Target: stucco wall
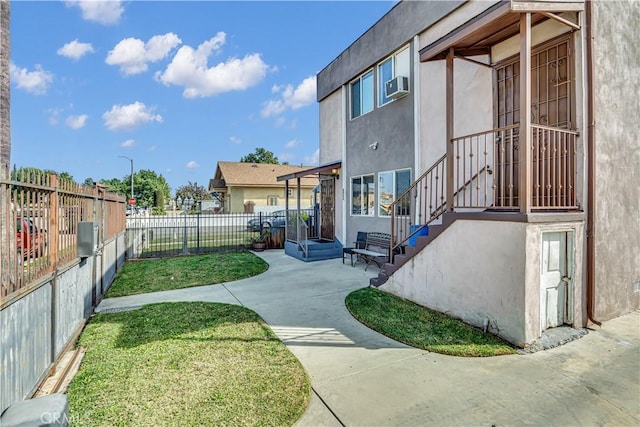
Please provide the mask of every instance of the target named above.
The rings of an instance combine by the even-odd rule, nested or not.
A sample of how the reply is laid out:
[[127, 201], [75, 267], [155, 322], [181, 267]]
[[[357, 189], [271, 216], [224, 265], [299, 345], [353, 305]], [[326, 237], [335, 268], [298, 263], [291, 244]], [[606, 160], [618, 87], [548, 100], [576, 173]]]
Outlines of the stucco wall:
[[[274, 210], [272, 206], [268, 206], [268, 197], [273, 196], [278, 196], [278, 202], [277, 206], [284, 210], [285, 206], [285, 191], [284, 187], [261, 188], [251, 188], [235, 187], [229, 189], [227, 196], [230, 201], [230, 209], [227, 213], [240, 213], [244, 212], [244, 204], [251, 201], [255, 204], [254, 208], [254, 212], [259, 212], [263, 208], [267, 208], [268, 212]], [[313, 196], [312, 189], [308, 188], [301, 188], [301, 208], [311, 207], [313, 202]], [[289, 185], [293, 192], [290, 201], [290, 207], [296, 206], [297, 202], [296, 180], [291, 180]]]
[[[373, 174], [377, 193], [378, 189], [378, 172], [401, 169], [411, 169], [413, 179], [414, 159], [415, 152], [414, 145], [414, 92], [412, 89], [408, 95], [380, 107], [376, 106], [374, 110], [355, 119], [346, 121], [346, 162], [348, 166], [345, 184], [347, 188], [345, 195], [345, 204], [348, 212], [347, 221], [347, 237], [350, 241], [354, 241], [358, 230], [389, 232], [389, 217], [369, 216], [351, 216], [351, 196], [350, 181], [351, 177], [369, 174]], [[371, 149], [370, 145], [377, 142], [377, 149]], [[410, 90], [412, 85], [410, 77]]]
[[592, 2], [594, 80], [595, 100], [595, 213], [593, 234], [595, 238], [595, 316], [597, 320], [606, 320], [640, 308], [640, 292], [633, 289], [640, 288], [640, 206], [640, 129], [638, 122], [640, 107], [640, 50], [638, 46], [638, 29], [640, 25], [640, 2], [629, 0], [625, 1], [604, 1]]
[[488, 319], [491, 331], [518, 345], [526, 344], [540, 337], [541, 269], [542, 238], [544, 233], [561, 231], [570, 233], [569, 253], [570, 267], [567, 275], [572, 279], [571, 314], [574, 327], [586, 326], [585, 287], [582, 268], [584, 239], [584, 223], [581, 217], [571, 222], [537, 223], [470, 220], [457, 220], [430, 244], [392, 275], [382, 289], [436, 310], [449, 313], [479, 327]]
[[381, 289], [414, 301], [420, 304], [461, 318], [476, 326], [482, 326], [485, 319], [490, 319], [491, 330], [516, 343], [525, 343], [530, 337], [526, 335], [525, 319], [523, 315], [525, 304], [525, 277], [526, 255], [525, 247], [526, 225], [522, 223], [487, 221], [466, 221], [460, 220], [455, 222], [436, 239], [391, 276], [389, 280]]
[[[454, 136], [461, 136], [493, 129], [493, 93], [492, 72], [490, 68], [475, 64], [462, 60], [454, 60]], [[432, 166], [436, 160], [446, 153], [446, 64], [443, 60], [424, 63], [420, 66], [421, 90], [421, 164], [422, 172]], [[488, 58], [474, 57], [475, 61], [488, 62]]]
[[[536, 46], [563, 34], [573, 31], [571, 28], [555, 20], [550, 19], [532, 27], [532, 47]], [[498, 62], [513, 56], [519, 54], [520, 44], [520, 36], [516, 35], [492, 47], [491, 54], [493, 62]], [[577, 22], [576, 13], [563, 13], [561, 16], [573, 22]]]
[[411, 40], [413, 36], [436, 22], [441, 18], [457, 8], [465, 2], [457, 0], [449, 0], [445, 1], [402, 1], [397, 4], [366, 32], [319, 73], [317, 81], [317, 100], [322, 100], [363, 71]]
[[342, 109], [342, 90], [337, 90], [319, 103], [319, 162], [321, 165], [342, 159], [342, 144], [344, 125], [344, 119]]
[[[343, 107], [343, 92], [341, 88], [319, 102], [319, 162], [321, 165], [336, 161], [343, 161], [342, 168], [340, 173], [343, 177], [347, 175], [346, 165], [343, 158], [345, 123], [345, 117]], [[334, 232], [336, 237], [344, 243], [343, 208], [344, 204], [343, 197], [345, 179], [338, 179], [335, 184], [335, 207]]]

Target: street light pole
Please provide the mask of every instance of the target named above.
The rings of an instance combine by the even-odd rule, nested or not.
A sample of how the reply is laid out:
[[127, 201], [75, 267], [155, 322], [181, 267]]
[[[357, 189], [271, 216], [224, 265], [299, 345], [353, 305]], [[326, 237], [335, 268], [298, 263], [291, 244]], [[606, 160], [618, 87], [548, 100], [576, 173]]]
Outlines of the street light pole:
[[130, 161], [131, 169], [130, 177], [131, 195], [131, 199], [135, 198], [134, 197], [134, 175], [133, 177], [134, 170], [134, 166], [133, 159], [129, 157], [120, 155], [121, 156], [117, 156], [121, 158], [127, 159]]

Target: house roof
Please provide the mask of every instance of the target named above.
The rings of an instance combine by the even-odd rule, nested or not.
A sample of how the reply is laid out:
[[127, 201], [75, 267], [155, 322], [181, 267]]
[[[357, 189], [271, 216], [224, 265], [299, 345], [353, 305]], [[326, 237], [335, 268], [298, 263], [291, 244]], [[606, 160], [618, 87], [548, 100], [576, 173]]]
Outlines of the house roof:
[[[222, 179], [226, 187], [284, 187], [284, 182], [278, 182], [278, 176], [294, 174], [294, 173], [313, 168], [313, 166], [279, 165], [275, 164], [234, 162], [228, 162], [220, 161], [217, 166], [215, 176], [210, 182], [210, 187], [214, 181], [220, 184]], [[318, 185], [318, 180], [315, 176], [301, 177], [301, 187], [307, 187], [312, 188]]]

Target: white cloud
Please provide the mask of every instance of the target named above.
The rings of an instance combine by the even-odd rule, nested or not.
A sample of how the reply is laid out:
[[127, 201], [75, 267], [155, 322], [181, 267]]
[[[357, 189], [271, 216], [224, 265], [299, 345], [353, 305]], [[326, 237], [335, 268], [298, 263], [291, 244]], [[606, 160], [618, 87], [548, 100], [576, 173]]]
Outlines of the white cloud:
[[319, 164], [319, 149], [318, 149], [310, 156], [305, 156], [303, 160], [304, 165], [313, 166], [315, 166]]
[[191, 161], [186, 164], [186, 167], [190, 169], [197, 168], [199, 167], [199, 165], [198, 163], [194, 161]]
[[151, 151], [156, 151], [158, 147], [157, 145], [153, 145], [151, 146], [150, 146], [148, 150]]
[[266, 102], [261, 112], [262, 116], [266, 118], [272, 116], [276, 116], [289, 109], [295, 110], [311, 104], [316, 101], [316, 77], [312, 76], [305, 79], [294, 89], [292, 85], [288, 85], [283, 89], [274, 85], [272, 92], [277, 88], [276, 92], [281, 94], [280, 99], [273, 99]]
[[221, 62], [211, 67], [208, 66], [208, 57], [220, 50], [226, 39], [226, 33], [218, 32], [214, 37], [202, 43], [195, 49], [189, 46], [183, 46], [179, 49], [171, 62], [163, 73], [157, 72], [155, 76], [157, 80], [167, 86], [172, 85], [184, 87], [183, 96], [187, 98], [206, 97], [236, 90], [244, 90], [257, 84], [265, 78], [268, 67], [262, 60], [260, 55], [256, 53], [247, 55], [243, 58], [230, 58], [225, 62]]
[[91, 1], [83, 0], [70, 0], [65, 2], [68, 7], [77, 7], [81, 9], [83, 19], [99, 23], [105, 25], [112, 25], [118, 23], [124, 11], [123, 7], [120, 0]]
[[43, 69], [41, 65], [37, 64], [34, 71], [30, 71], [25, 68], [21, 68], [17, 66], [12, 62], [10, 64], [10, 77], [17, 87], [35, 95], [42, 95], [46, 93], [53, 80], [53, 74]]
[[94, 51], [93, 47], [90, 43], [86, 43], [78, 42], [78, 39], [76, 39], [71, 42], [67, 43], [62, 47], [57, 50], [57, 54], [68, 58], [77, 60], [83, 56], [88, 53], [93, 53]]
[[239, 144], [243, 141], [239, 138], [234, 136], [232, 136], [228, 139], [233, 143], [235, 144]]
[[59, 108], [52, 108], [47, 110], [47, 111], [50, 115], [48, 120], [50, 125], [55, 126], [58, 124], [58, 118], [63, 109]]
[[72, 115], [67, 117], [65, 121], [66, 125], [73, 129], [79, 129], [85, 126], [88, 115], [84, 115], [72, 116]]
[[122, 143], [121, 142], [121, 147], [127, 148], [131, 148], [131, 147], [135, 146], [135, 140], [131, 139], [127, 139], [127, 140]]
[[276, 120], [275, 125], [276, 127], [280, 127], [284, 125], [286, 123], [286, 119], [283, 117], [278, 117]]
[[285, 147], [291, 149], [289, 148], [294, 148], [299, 145], [299, 141], [295, 139], [292, 140], [286, 143]]
[[143, 124], [151, 122], [157, 122], [161, 123], [163, 120], [161, 115], [153, 113], [154, 108], [145, 106], [142, 102], [136, 101], [135, 103], [127, 105], [115, 105], [108, 111], [103, 114], [103, 118], [105, 122], [105, 126], [110, 130], [114, 131], [123, 130], [131, 130]]
[[169, 174], [172, 173], [172, 169], [171, 168], [167, 168], [166, 170], [165, 168], [165, 172]]
[[141, 40], [136, 38], [127, 38], [120, 41], [108, 54], [105, 60], [106, 64], [117, 66], [124, 75], [132, 75], [142, 73], [148, 71], [148, 63], [157, 62], [167, 57], [172, 50], [181, 43], [181, 39], [174, 33], [166, 33], [168, 34], [154, 36], [145, 43]]

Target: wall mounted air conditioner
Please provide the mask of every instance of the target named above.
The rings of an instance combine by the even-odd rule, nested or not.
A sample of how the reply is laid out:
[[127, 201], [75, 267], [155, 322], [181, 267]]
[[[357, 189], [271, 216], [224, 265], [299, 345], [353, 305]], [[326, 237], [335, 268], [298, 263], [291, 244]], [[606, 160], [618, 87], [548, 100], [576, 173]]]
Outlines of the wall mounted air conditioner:
[[408, 77], [400, 76], [396, 76], [394, 79], [390, 80], [385, 83], [385, 96], [388, 98], [396, 99], [400, 98], [409, 94], [409, 84]]

